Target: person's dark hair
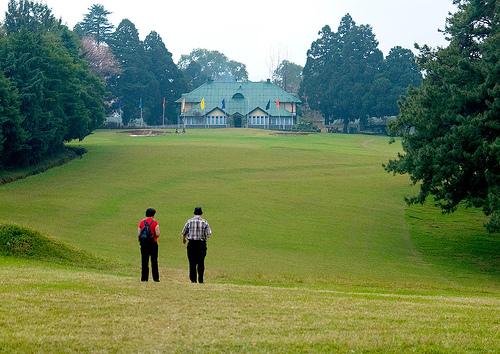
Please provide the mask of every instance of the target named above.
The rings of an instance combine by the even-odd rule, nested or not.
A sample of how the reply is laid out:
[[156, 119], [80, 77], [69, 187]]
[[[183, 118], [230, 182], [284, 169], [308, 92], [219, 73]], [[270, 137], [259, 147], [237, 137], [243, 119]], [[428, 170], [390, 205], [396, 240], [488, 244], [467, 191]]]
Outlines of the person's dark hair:
[[148, 208], [146, 211], [145, 215], [147, 216], [145, 217], [153, 217], [155, 215], [156, 211], [154, 208]]
[[202, 215], [203, 213], [202, 208], [200, 207], [195, 207], [194, 211], [194, 215]]

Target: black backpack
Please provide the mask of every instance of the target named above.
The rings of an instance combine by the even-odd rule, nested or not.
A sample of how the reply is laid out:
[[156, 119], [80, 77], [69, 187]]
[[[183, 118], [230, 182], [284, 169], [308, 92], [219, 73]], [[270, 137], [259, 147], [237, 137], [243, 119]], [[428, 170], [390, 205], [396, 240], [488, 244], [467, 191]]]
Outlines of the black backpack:
[[152, 222], [150, 223], [148, 223], [145, 219], [144, 221], [144, 226], [141, 230], [139, 236], [139, 240], [141, 243], [150, 242], [154, 240], [153, 234], [150, 227]]

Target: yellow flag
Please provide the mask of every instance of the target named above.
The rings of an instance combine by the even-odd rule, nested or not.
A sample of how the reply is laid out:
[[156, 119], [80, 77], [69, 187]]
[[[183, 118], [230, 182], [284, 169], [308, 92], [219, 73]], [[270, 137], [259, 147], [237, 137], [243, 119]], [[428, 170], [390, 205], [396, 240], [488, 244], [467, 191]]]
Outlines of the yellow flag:
[[200, 107], [203, 111], [205, 108], [205, 101], [203, 97], [200, 103]]

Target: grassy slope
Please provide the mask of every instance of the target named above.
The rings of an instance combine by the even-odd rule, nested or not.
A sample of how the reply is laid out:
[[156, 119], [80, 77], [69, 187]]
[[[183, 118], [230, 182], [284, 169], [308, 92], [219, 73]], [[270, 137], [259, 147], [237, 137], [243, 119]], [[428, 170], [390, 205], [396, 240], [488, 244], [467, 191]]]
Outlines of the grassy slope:
[[380, 165], [396, 152], [397, 146], [388, 146], [387, 139], [378, 137], [330, 135], [294, 136], [271, 136], [267, 132], [223, 131], [191, 131], [185, 135], [170, 135], [159, 137], [132, 137], [114, 132], [102, 132], [89, 138], [85, 144], [90, 154], [63, 167], [0, 188], [0, 221], [23, 224], [101, 256], [131, 265], [137, 264], [137, 247], [134, 235], [135, 225], [147, 206], [156, 206], [164, 235], [161, 242], [162, 265], [171, 268], [185, 268], [185, 252], [179, 243], [178, 233], [195, 205], [202, 205], [215, 233], [209, 249], [208, 266], [213, 275], [225, 280], [261, 283], [302, 283], [324, 287], [335, 285], [410, 288], [434, 287], [440, 281], [412, 244], [405, 216], [402, 195], [408, 191], [406, 178], [387, 175]]
[[[84, 142], [89, 152], [84, 158], [31, 178], [0, 187], [0, 221], [27, 225], [104, 258], [121, 263], [132, 278], [47, 268], [38, 264], [20, 267], [12, 260], [0, 258], [3, 302], [0, 308], [7, 330], [1, 340], [7, 350], [66, 348], [73, 350], [98, 348], [139, 350], [147, 338], [136, 329], [140, 323], [161, 334], [155, 349], [298, 350], [356, 349], [397, 350], [413, 347], [422, 350], [484, 350], [498, 347], [498, 256], [498, 241], [484, 234], [481, 217], [469, 212], [445, 220], [429, 206], [406, 211], [401, 197], [409, 191], [407, 178], [387, 176], [380, 164], [396, 153], [398, 147], [379, 137], [329, 135], [297, 136], [271, 136], [266, 132], [222, 131], [191, 131], [187, 134], [137, 139], [113, 132], [99, 132]], [[202, 290], [185, 284], [185, 252], [178, 239], [179, 230], [195, 205], [202, 205], [215, 233], [209, 245], [207, 284]], [[163, 282], [157, 287], [145, 286], [149, 299], [143, 299], [144, 286], [137, 284], [138, 252], [134, 235], [135, 225], [147, 206], [156, 206], [163, 233], [160, 251]], [[13, 322], [7, 321], [21, 303], [31, 310]], [[301, 289], [251, 287], [236, 284], [267, 284]], [[68, 336], [60, 336], [60, 328], [68, 328]], [[198, 309], [198, 302], [208, 302], [204, 310]], [[43, 323], [37, 320], [55, 310]], [[29, 338], [20, 328], [28, 327]], [[481, 246], [472, 240], [479, 236]], [[455, 256], [448, 257], [450, 246]], [[201, 328], [189, 333], [189, 327]], [[373, 294], [357, 294], [367, 290]]]
[[13, 225], [6, 225], [0, 224], [0, 258], [32, 260], [45, 262], [53, 265], [70, 266], [74, 268], [113, 271], [121, 271], [121, 267], [116, 267], [105, 260], [96, 257], [90, 253], [82, 250], [71, 247], [59, 241], [50, 238], [36, 231]]

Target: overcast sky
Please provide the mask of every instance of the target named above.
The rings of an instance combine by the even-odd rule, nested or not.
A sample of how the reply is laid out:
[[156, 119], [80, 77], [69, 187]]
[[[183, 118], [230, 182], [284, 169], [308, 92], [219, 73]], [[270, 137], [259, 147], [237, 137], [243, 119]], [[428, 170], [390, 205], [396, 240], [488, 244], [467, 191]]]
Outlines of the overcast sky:
[[[286, 59], [301, 65], [305, 64], [307, 51], [314, 40], [318, 38], [317, 32], [327, 23], [335, 31], [343, 15], [349, 12], [357, 24], [370, 24], [379, 42], [379, 47], [385, 54], [396, 45], [413, 49], [413, 43], [446, 46], [443, 35], [437, 31], [444, 27], [447, 14], [455, 9], [450, 0], [254, 0], [245, 2], [236, 0], [191, 0], [169, 1], [142, 0], [138, 1], [110, 0], [44, 0], [56, 16], [71, 28], [82, 18], [92, 4], [99, 3], [112, 13], [110, 20], [116, 27], [122, 19], [127, 18], [137, 26], [142, 40], [152, 29], [160, 34], [177, 63], [181, 54], [188, 54], [193, 48], [203, 48], [221, 51], [229, 58], [243, 63], [247, 66], [250, 80], [256, 81], [268, 78], [271, 64], [279, 59]], [[7, 7], [8, 0], [0, 0], [0, 9], [2, 20]]]

